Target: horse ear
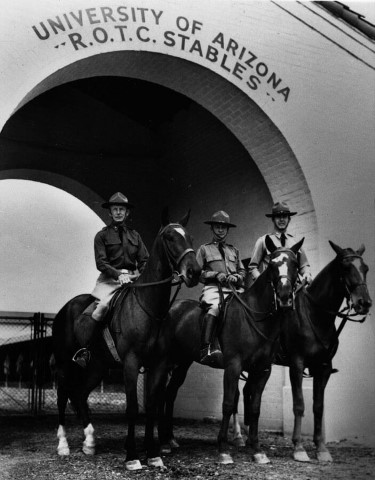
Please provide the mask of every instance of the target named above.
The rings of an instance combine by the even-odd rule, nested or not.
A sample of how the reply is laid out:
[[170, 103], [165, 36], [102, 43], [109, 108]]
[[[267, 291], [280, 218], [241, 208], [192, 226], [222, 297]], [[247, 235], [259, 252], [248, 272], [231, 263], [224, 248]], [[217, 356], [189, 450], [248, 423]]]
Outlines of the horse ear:
[[187, 213], [184, 216], [178, 223], [184, 227], [186, 226], [188, 222], [190, 217], [191, 209], [189, 209]]
[[170, 223], [169, 218], [169, 211], [168, 207], [164, 207], [162, 211], [161, 218], [161, 223], [163, 227], [169, 224]]
[[302, 239], [290, 248], [296, 255], [302, 246], [304, 242], [305, 237], [302, 238]]
[[361, 245], [357, 251], [357, 252], [361, 257], [365, 251], [365, 246], [366, 245], [362, 244]]
[[271, 238], [270, 238], [267, 234], [265, 238], [265, 243], [267, 250], [273, 253], [277, 248]]
[[344, 250], [342, 248], [335, 244], [331, 241], [329, 239], [329, 243], [334, 251], [335, 251], [337, 255], [343, 255]]

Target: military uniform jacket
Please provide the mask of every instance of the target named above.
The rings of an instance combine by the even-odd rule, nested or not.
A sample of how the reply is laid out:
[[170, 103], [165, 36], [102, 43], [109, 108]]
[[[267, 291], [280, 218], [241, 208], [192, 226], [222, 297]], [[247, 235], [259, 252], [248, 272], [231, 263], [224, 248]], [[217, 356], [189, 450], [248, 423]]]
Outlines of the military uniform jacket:
[[118, 279], [122, 269], [133, 271], [137, 270], [141, 273], [144, 269], [149, 258], [149, 254], [138, 232], [129, 228], [124, 224], [119, 225], [112, 223], [96, 234], [94, 241], [94, 248], [96, 265], [99, 271], [111, 278]]
[[197, 262], [202, 269], [200, 281], [205, 284], [216, 284], [216, 277], [218, 273], [222, 272], [228, 275], [231, 274], [238, 276], [239, 283], [243, 283], [246, 272], [241, 260], [240, 259], [238, 249], [231, 245], [223, 242], [223, 247], [225, 259], [222, 256], [218, 247], [218, 242], [213, 241], [211, 242], [200, 246], [196, 254]]
[[[264, 235], [257, 240], [253, 251], [248, 269], [253, 281], [267, 268], [270, 257], [270, 252], [266, 249], [265, 240], [266, 235]], [[299, 274], [303, 275], [305, 273], [310, 272], [310, 266], [305, 253], [301, 247], [297, 255], [299, 266]], [[286, 233], [285, 247], [288, 248], [292, 247], [297, 242], [291, 233]], [[269, 235], [276, 247], [281, 247], [280, 232], [275, 232]]]

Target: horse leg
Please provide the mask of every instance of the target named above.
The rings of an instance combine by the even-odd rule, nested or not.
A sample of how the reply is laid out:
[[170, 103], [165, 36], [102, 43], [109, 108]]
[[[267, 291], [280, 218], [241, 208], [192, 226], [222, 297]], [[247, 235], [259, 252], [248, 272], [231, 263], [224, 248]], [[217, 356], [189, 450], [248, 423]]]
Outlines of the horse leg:
[[70, 451], [66, 435], [65, 424], [65, 415], [66, 407], [68, 400], [68, 394], [66, 389], [63, 383], [63, 379], [59, 379], [58, 382], [57, 396], [58, 416], [59, 425], [57, 433], [57, 437], [59, 441], [57, 449], [58, 456], [65, 456], [70, 454]]
[[125, 447], [127, 452], [126, 461], [126, 470], [132, 471], [142, 469], [142, 466], [139, 460], [136, 448], [135, 435], [135, 427], [138, 414], [137, 384], [138, 374], [140, 366], [140, 362], [135, 353], [131, 352], [123, 359], [124, 367], [123, 371], [127, 404], [126, 412], [128, 423], [127, 437], [125, 443]]
[[190, 367], [192, 362], [187, 363], [189, 364], [182, 364], [173, 370], [172, 374], [165, 391], [165, 397], [160, 399], [159, 418], [159, 423], [158, 432], [161, 445], [161, 453], [171, 453], [172, 449], [180, 448], [178, 442], [175, 440], [173, 432], [173, 417], [174, 405], [179, 389], [183, 384], [186, 378], [187, 373]]
[[87, 455], [94, 455], [96, 444], [95, 445], [94, 429], [91, 420], [87, 401], [90, 393], [100, 382], [104, 375], [105, 366], [100, 362], [95, 362], [91, 360], [89, 369], [83, 372], [80, 367], [79, 374], [84, 376], [80, 378], [80, 382], [75, 387], [74, 395], [71, 395], [71, 400], [77, 411], [77, 414], [81, 420], [85, 439], [83, 440], [82, 451]]
[[241, 365], [239, 359], [231, 361], [224, 371], [224, 395], [222, 409], [223, 415], [220, 430], [218, 436], [219, 462], [221, 464], [230, 464], [234, 462], [230, 454], [228, 439], [228, 429], [231, 415], [234, 413], [236, 392], [238, 389], [238, 383], [241, 372]]
[[261, 451], [259, 443], [259, 431], [258, 433], [262, 393], [269, 378], [271, 373], [271, 366], [261, 372], [258, 372], [254, 374], [249, 374], [246, 383], [246, 394], [244, 394], [244, 403], [246, 400], [246, 419], [249, 426], [249, 435], [245, 444], [253, 450], [253, 458], [256, 463], [263, 464], [269, 463], [270, 461], [264, 452]]
[[292, 439], [294, 446], [293, 456], [294, 460], [301, 462], [309, 462], [310, 459], [303, 446], [301, 430], [302, 428], [302, 418], [304, 415], [305, 408], [302, 385], [303, 379], [304, 364], [302, 359], [297, 359], [292, 362], [289, 371], [290, 380], [292, 389], [293, 405], [294, 421], [294, 425]]
[[325, 389], [331, 374], [332, 366], [330, 361], [328, 364], [324, 364], [321, 368], [314, 370], [313, 389], [313, 402], [314, 424], [314, 435], [313, 439], [317, 449], [317, 459], [321, 462], [331, 462], [333, 461], [332, 457], [325, 444], [322, 427], [324, 404], [324, 395]]
[[156, 421], [158, 407], [158, 403], [157, 399], [164, 396], [165, 386], [167, 375], [167, 370], [165, 362], [163, 361], [153, 366], [153, 367], [149, 372], [147, 376], [146, 399], [146, 414], [145, 437], [145, 446], [147, 454], [147, 461], [149, 466], [158, 467], [163, 467], [164, 465], [160, 455], [160, 451], [159, 444], [155, 443], [154, 433], [155, 419]]
[[235, 399], [235, 404], [233, 416], [233, 442], [234, 444], [237, 448], [245, 446], [245, 442], [242, 436], [241, 428], [238, 416], [238, 406], [240, 394], [238, 387], [236, 392]]

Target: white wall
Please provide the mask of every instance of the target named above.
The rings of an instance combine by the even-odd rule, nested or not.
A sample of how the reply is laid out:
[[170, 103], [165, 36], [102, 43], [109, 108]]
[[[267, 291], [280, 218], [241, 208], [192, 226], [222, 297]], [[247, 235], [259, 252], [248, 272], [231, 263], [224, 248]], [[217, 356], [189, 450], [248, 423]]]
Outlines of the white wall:
[[[262, 2], [179, 0], [138, 0], [135, 21], [122, 22], [104, 18], [99, 7], [112, 6], [109, 0], [66, 0], [57, 4], [46, 0], [35, 2], [20, 0], [3, 5], [0, 23], [0, 96], [3, 100], [0, 118], [0, 127], [35, 86], [50, 74], [77, 60], [104, 52], [124, 49], [156, 52], [179, 57], [198, 64], [215, 72], [239, 88], [264, 111], [285, 137], [301, 166], [310, 190], [319, 229], [319, 264], [314, 266], [315, 273], [334, 256], [328, 244], [329, 238], [344, 247], [358, 247], [363, 241], [367, 248], [366, 259], [370, 267], [368, 285], [374, 297], [375, 248], [373, 183], [375, 178], [374, 93], [374, 42], [335, 18], [316, 4], [295, 2]], [[361, 440], [370, 442], [375, 421], [373, 366], [375, 362], [374, 325], [370, 317], [364, 325], [349, 325], [343, 332], [340, 348], [334, 363], [341, 373], [333, 377], [327, 389], [326, 410], [326, 432], [328, 441], [360, 436]], [[39, 40], [32, 28], [58, 15], [66, 28], [65, 32], [52, 33], [47, 40]], [[73, 46], [69, 38], [70, 34], [81, 35], [85, 47]], [[275, 88], [267, 81], [272, 71], [281, 83]], [[210, 46], [218, 49], [217, 62], [207, 53]], [[228, 46], [229, 38], [238, 45], [235, 56]], [[280, 176], [280, 193], [288, 184], [288, 179]], [[179, 35], [187, 35], [184, 49]], [[123, 27], [124, 41], [115, 26]], [[220, 44], [218, 33], [223, 33], [224, 44]], [[146, 8], [144, 22], [139, 9]], [[180, 42], [172, 46], [172, 37]], [[108, 32], [108, 41], [101, 43]], [[243, 46], [245, 54], [239, 59]], [[260, 80], [250, 79], [253, 74]], [[244, 66], [246, 57], [250, 64]]]

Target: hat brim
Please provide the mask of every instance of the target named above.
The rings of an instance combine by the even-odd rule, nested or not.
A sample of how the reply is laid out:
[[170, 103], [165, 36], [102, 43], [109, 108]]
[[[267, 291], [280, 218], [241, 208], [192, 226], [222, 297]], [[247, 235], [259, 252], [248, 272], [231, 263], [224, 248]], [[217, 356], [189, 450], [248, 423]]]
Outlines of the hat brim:
[[102, 208], [109, 209], [110, 209], [110, 207], [115, 205], [122, 206], [129, 208], [134, 208], [134, 205], [129, 203], [119, 202], [106, 202], [102, 204]]
[[271, 218], [279, 216], [283, 214], [287, 214], [289, 216], [293, 216], [297, 214], [297, 212], [278, 212], [280, 213], [271, 214], [273, 213], [269, 214], [265, 214], [266, 217]]
[[236, 228], [237, 226], [233, 224], [225, 222], [215, 221], [206, 221], [202, 223], [204, 223], [209, 225], [213, 225], [218, 224], [216, 225], [221, 225], [229, 227]]

